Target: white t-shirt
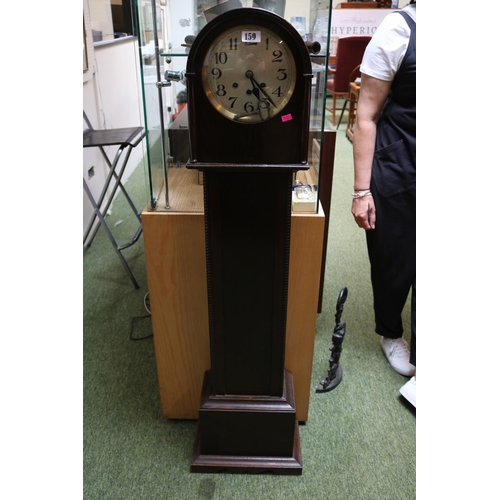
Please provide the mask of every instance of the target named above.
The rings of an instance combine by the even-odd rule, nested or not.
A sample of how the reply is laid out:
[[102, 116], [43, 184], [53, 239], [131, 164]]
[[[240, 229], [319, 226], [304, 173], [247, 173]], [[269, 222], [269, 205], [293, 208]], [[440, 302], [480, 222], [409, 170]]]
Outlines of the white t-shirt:
[[[411, 33], [409, 26], [403, 16], [392, 13], [385, 17], [372, 37], [365, 51], [360, 69], [360, 72], [375, 78], [386, 81], [392, 81], [401, 64], [407, 49]], [[402, 11], [407, 12], [416, 23], [416, 4], [411, 4], [403, 8]]]

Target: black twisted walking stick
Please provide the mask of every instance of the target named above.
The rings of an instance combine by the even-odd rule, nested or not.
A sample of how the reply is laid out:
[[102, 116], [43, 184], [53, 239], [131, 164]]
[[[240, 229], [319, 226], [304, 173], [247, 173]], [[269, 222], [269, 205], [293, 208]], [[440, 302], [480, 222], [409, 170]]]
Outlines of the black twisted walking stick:
[[344, 339], [346, 328], [346, 323], [341, 321], [343, 307], [348, 295], [348, 289], [344, 286], [340, 292], [337, 300], [335, 320], [336, 322], [332, 336], [332, 344], [329, 349], [331, 353], [329, 360], [329, 367], [322, 380], [316, 389], [317, 393], [327, 392], [332, 390], [342, 381], [342, 369], [339, 363], [340, 355], [342, 351], [342, 344]]

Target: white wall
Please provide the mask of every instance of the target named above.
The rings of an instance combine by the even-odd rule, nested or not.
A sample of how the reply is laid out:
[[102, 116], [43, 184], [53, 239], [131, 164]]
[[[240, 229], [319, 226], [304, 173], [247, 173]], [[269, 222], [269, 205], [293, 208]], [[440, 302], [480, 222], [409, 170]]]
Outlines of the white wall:
[[111, 4], [109, 0], [83, 0], [88, 1], [90, 8], [94, 15], [91, 19], [91, 29], [99, 32], [103, 40], [114, 40], [114, 34], [112, 17]]
[[[144, 124], [142, 109], [142, 94], [140, 78], [140, 65], [137, 40], [134, 38], [93, 47], [91, 34], [88, 34], [87, 39], [89, 50], [89, 71], [84, 71], [83, 84], [83, 108], [90, 120], [94, 128], [115, 128], [139, 126]], [[98, 197], [104, 182], [108, 168], [98, 148], [84, 148], [83, 153], [83, 175], [94, 197]], [[123, 180], [127, 179], [141, 161], [145, 153], [145, 140], [131, 154]], [[83, 190], [83, 233], [86, 229], [93, 211], [85, 192]], [[87, 3], [86, 29], [88, 33], [92, 25], [88, 8], [88, 0], [84, 0], [84, 12]], [[113, 160], [117, 147], [112, 146], [105, 148], [111, 160]], [[89, 179], [88, 171], [92, 166], [95, 175]], [[88, 128], [83, 121], [83, 129]], [[144, 199], [144, 206], [148, 202]]]

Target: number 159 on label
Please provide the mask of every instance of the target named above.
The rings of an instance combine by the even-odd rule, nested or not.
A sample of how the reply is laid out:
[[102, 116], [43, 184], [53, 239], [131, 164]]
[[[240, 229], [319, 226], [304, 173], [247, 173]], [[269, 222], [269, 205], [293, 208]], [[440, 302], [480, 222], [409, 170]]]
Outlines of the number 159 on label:
[[257, 43], [261, 41], [261, 32], [259, 31], [242, 31], [242, 37], [241, 41], [244, 43]]

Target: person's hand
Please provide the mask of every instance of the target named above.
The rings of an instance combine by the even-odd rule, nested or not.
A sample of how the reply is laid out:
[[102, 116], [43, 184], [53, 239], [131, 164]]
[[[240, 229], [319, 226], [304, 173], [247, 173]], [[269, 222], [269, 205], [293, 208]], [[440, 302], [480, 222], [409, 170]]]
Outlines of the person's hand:
[[364, 196], [356, 199], [353, 199], [351, 212], [354, 217], [356, 222], [359, 227], [366, 230], [370, 230], [375, 228], [376, 215], [376, 211], [374, 201], [372, 196]]

